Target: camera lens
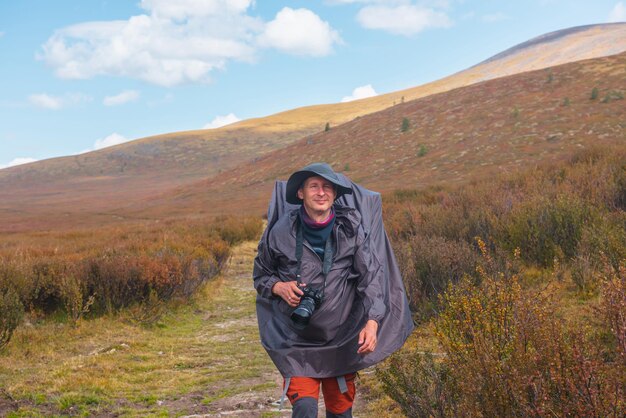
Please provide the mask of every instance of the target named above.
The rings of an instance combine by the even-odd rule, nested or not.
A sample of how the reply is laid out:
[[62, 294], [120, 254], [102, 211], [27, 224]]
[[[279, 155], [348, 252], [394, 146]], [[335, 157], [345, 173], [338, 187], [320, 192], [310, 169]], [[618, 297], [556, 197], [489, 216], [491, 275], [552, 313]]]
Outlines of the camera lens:
[[309, 323], [310, 318], [313, 313], [315, 309], [315, 302], [312, 298], [304, 296], [300, 303], [291, 314], [291, 318], [293, 322], [295, 327], [299, 329], [304, 329]]

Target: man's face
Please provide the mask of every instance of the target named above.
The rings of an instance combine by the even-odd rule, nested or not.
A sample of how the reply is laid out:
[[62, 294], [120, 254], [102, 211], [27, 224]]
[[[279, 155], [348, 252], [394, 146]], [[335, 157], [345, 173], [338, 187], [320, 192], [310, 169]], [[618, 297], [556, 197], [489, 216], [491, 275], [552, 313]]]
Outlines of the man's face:
[[313, 214], [321, 214], [327, 212], [331, 207], [335, 199], [336, 195], [334, 184], [319, 176], [313, 176], [306, 179], [297, 193], [298, 197], [303, 200], [303, 204], [308, 213]]

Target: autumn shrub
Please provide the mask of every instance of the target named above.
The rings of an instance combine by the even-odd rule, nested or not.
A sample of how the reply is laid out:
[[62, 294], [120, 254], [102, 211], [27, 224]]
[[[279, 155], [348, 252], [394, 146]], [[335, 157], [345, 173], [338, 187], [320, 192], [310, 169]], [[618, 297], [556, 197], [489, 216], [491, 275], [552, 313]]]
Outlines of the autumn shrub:
[[500, 233], [499, 241], [503, 247], [511, 251], [516, 248], [520, 248], [524, 258], [528, 262], [537, 264], [541, 266], [551, 266], [555, 258], [564, 258], [569, 259], [576, 256], [579, 243], [581, 239], [585, 225], [589, 223], [593, 210], [579, 199], [572, 196], [560, 196], [555, 199], [541, 198], [531, 200], [514, 208], [508, 218], [503, 221], [503, 227]]
[[153, 293], [163, 302], [176, 298], [188, 298], [204, 283], [219, 273], [228, 259], [232, 245], [247, 239], [257, 239], [262, 227], [262, 220], [254, 218], [238, 218], [230, 216], [212, 220], [169, 220], [157, 223], [107, 227], [94, 230], [81, 230], [62, 232], [42, 232], [5, 236], [0, 247], [0, 290], [7, 282], [14, 288], [21, 302], [31, 315], [44, 315], [60, 310], [66, 311], [68, 320], [74, 323], [87, 314], [96, 315], [106, 312], [114, 312], [148, 301]]
[[[550, 287], [539, 290], [522, 289], [518, 275], [497, 270], [498, 263], [488, 254], [485, 244], [478, 240], [483, 259], [477, 270], [480, 277], [480, 285], [467, 276], [456, 284], [451, 284], [442, 299], [443, 308], [435, 322], [437, 339], [444, 353], [439, 363], [416, 353], [395, 356], [381, 372], [387, 393], [399, 403], [408, 416], [457, 416], [460, 410], [462, 416], [624, 416], [626, 405], [623, 401], [626, 391], [626, 363], [623, 356], [623, 339], [607, 346], [584, 327], [570, 325], [559, 315], [557, 299]], [[605, 288], [601, 311], [607, 319], [614, 336], [624, 336], [624, 279], [612, 277]]]
[[146, 326], [152, 326], [160, 320], [165, 312], [166, 308], [164, 301], [160, 299], [156, 291], [152, 288], [145, 299], [130, 306], [127, 311], [131, 322]]
[[67, 273], [68, 267], [64, 260], [49, 254], [48, 256], [37, 258], [32, 257], [29, 261], [32, 263], [28, 272], [29, 284], [28, 292], [24, 301], [24, 305], [34, 310], [38, 309], [44, 313], [49, 313], [55, 310], [62, 305], [62, 297], [59, 291], [59, 279]]
[[117, 253], [106, 251], [96, 257], [90, 258], [84, 261], [83, 268], [87, 292], [96, 295], [96, 307], [100, 310], [112, 312], [143, 301], [154, 291], [160, 300], [168, 300], [177, 297], [187, 298], [193, 294], [197, 288], [220, 271], [229, 256], [229, 245], [215, 237], [211, 243], [205, 242], [195, 246], [185, 247], [180, 244], [173, 247], [164, 247], [140, 254]]
[[481, 288], [466, 280], [445, 294], [445, 309], [437, 320], [437, 336], [447, 355], [446, 361], [460, 393], [461, 409], [475, 412], [471, 415], [494, 416], [520, 416], [553, 414], [564, 416], [621, 416], [626, 410], [620, 399], [625, 393], [624, 379], [613, 372], [618, 368], [625, 369], [617, 362], [605, 361], [598, 346], [593, 344], [582, 330], [570, 329], [558, 314], [554, 296], [550, 291], [538, 292], [521, 289], [517, 277], [484, 270]]
[[411, 418], [432, 417], [449, 417], [461, 415], [458, 406], [458, 398], [455, 386], [451, 379], [451, 374], [445, 362], [435, 360], [432, 353], [426, 352], [414, 351], [410, 352], [400, 352], [390, 358], [384, 367], [379, 367], [376, 371], [377, 376], [380, 380], [386, 394], [396, 401], [406, 416]]
[[9, 287], [5, 289], [0, 288], [0, 349], [9, 343], [14, 331], [22, 320], [24, 309], [15, 290]]
[[473, 274], [475, 270], [477, 259], [475, 252], [470, 245], [463, 241], [446, 239], [442, 237], [432, 237], [417, 235], [405, 242], [398, 248], [397, 257], [402, 276], [411, 278], [406, 287], [412, 310], [417, 313], [420, 318], [426, 319], [437, 311], [437, 302], [439, 294], [447, 288], [450, 282], [455, 282], [465, 275]]
[[258, 238], [259, 231], [262, 227], [262, 220], [255, 217], [222, 216], [215, 219], [214, 227], [222, 239], [232, 245], [238, 242], [249, 240], [254, 240]]
[[[475, 181], [457, 189], [434, 187], [423, 190], [404, 189], [385, 195], [384, 217], [386, 227], [404, 273], [405, 284], [411, 295], [412, 308], [420, 313], [431, 310], [436, 300], [431, 297], [438, 292], [423, 292], [423, 283], [441, 282], [436, 276], [439, 266], [449, 263], [451, 258], [466, 259], [467, 254], [460, 249], [471, 248], [478, 253], [473, 237], [480, 236], [502, 269], [513, 261], [511, 255], [515, 249], [521, 249], [522, 261], [528, 269], [553, 269], [557, 261], [559, 268], [559, 278], [572, 278], [580, 293], [592, 295], [598, 290], [598, 272], [606, 257], [616, 269], [620, 260], [626, 257], [626, 164], [626, 151], [622, 148], [602, 148], [598, 147], [577, 152], [562, 162], [537, 167], [533, 171], [516, 173], [500, 179], [496, 178]], [[456, 243], [455, 248], [441, 249], [440, 240]], [[431, 241], [442, 251], [431, 251], [422, 244]], [[445, 282], [458, 280], [459, 274], [451, 274]], [[419, 264], [414, 259], [424, 252]]]
[[[611, 269], [604, 277], [602, 284], [602, 298], [598, 310], [603, 323], [612, 337], [612, 343], [614, 350], [618, 355], [615, 361], [626, 366], [626, 263], [626, 258], [617, 270]], [[626, 380], [626, 374], [621, 377]]]
[[73, 275], [69, 275], [61, 278], [59, 284], [60, 293], [68, 318], [74, 326], [83, 316], [88, 313], [95, 300], [95, 294], [87, 295], [85, 291], [85, 287], [83, 283]]

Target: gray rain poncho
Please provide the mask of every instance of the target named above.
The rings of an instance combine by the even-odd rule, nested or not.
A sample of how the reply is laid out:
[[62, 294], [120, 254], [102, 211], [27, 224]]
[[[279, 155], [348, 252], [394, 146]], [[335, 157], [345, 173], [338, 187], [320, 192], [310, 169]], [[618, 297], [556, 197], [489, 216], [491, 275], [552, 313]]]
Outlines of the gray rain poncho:
[[[285, 202], [286, 181], [276, 182], [268, 211], [268, 225], [260, 240], [253, 273], [254, 285], [257, 291], [257, 316], [262, 344], [283, 376], [330, 377], [352, 373], [380, 362], [401, 347], [414, 328], [400, 273], [382, 222], [382, 204], [380, 194], [367, 190], [339, 174], [352, 186], [353, 194], [342, 195], [335, 203], [335, 224], [331, 235], [335, 249], [332, 266], [326, 280], [324, 302], [314, 312], [307, 327], [303, 330], [296, 328], [290, 318], [293, 309], [284, 301], [271, 293], [272, 286], [279, 280], [288, 281], [296, 280], [296, 229], [299, 206]], [[305, 242], [301, 264], [302, 281], [309, 286], [323, 288], [322, 261]], [[377, 347], [372, 354], [358, 355], [358, 335], [369, 318], [379, 322]]]

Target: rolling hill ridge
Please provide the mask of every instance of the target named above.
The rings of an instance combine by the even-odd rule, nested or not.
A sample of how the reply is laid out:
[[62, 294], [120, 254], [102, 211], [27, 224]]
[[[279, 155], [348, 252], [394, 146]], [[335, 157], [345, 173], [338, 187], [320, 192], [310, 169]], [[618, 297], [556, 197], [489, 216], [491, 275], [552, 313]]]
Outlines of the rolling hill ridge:
[[[419, 168], [445, 148], [443, 138], [435, 148], [433, 139], [448, 135], [481, 141], [489, 134], [496, 139], [512, 133], [503, 115], [516, 111], [523, 117], [532, 111], [502, 97], [509, 86], [523, 81], [502, 81], [499, 77], [591, 57], [603, 56], [626, 50], [626, 24], [607, 24], [568, 29], [548, 34], [512, 48], [462, 72], [425, 85], [354, 102], [304, 107], [261, 118], [246, 120], [220, 129], [180, 132], [142, 139], [86, 154], [52, 159], [0, 170], [0, 231], [87, 225], [166, 216], [165, 210], [181, 214], [186, 211], [173, 206], [182, 201], [201, 202], [203, 207], [189, 207], [189, 213], [203, 213], [208, 200], [192, 197], [209, 191], [233, 198], [239, 188], [270, 181], [301, 165], [291, 154], [306, 144], [317, 154], [308, 156], [306, 161], [324, 159], [349, 169], [349, 175], [374, 187], [389, 188], [385, 180], [359, 173], [361, 161], [368, 161], [367, 173], [379, 173], [383, 168], [387, 176], [413, 174], [411, 147], [424, 148], [427, 158], [416, 159]], [[427, 177], [434, 180], [460, 182], [471, 165], [456, 167], [457, 176], [440, 176], [438, 171], [469, 157], [456, 157], [443, 151]], [[394, 133], [403, 117], [411, 119], [411, 130], [402, 137], [411, 139], [410, 145], [398, 143]], [[554, 90], [561, 85], [563, 95], [578, 80], [562, 79], [556, 76], [548, 89]], [[605, 76], [590, 67], [591, 74], [576, 74], [571, 77], [583, 77], [586, 90], [593, 87], [592, 76]], [[469, 133], [450, 132], [449, 127], [461, 123], [476, 127]], [[368, 143], [370, 153], [381, 153], [377, 158], [364, 157], [358, 147]], [[564, 118], [555, 137], [563, 136], [567, 124], [579, 122]], [[559, 113], [562, 109], [541, 99], [546, 111]], [[578, 109], [578, 93], [571, 94], [569, 110]], [[331, 154], [319, 152], [324, 141], [330, 141]], [[218, 213], [230, 206], [222, 204], [208, 204]], [[619, 64], [608, 61], [599, 66], [617, 65], [608, 72], [619, 72]], [[266, 167], [275, 158], [283, 171]], [[599, 83], [597, 88], [616, 89], [620, 87]], [[322, 132], [326, 121], [334, 128], [328, 133]], [[486, 88], [494, 94], [488, 97], [480, 96]], [[484, 98], [483, 104], [472, 100], [472, 95]], [[492, 79], [497, 84], [478, 84], [474, 83]], [[477, 109], [470, 117], [463, 112], [468, 109]], [[466, 85], [470, 90], [470, 97], [461, 92]], [[448, 107], [438, 104], [439, 100], [448, 100]], [[256, 167], [263, 167], [260, 181]], [[457, 104], [459, 97], [466, 97], [467, 101]], [[144, 214], [142, 207], [147, 203], [150, 207]], [[365, 138], [362, 143], [354, 142], [354, 138]], [[436, 132], [429, 137], [424, 136], [426, 132]], [[496, 160], [482, 162], [488, 166]], [[543, 132], [527, 134], [544, 136]], [[420, 174], [414, 178], [420, 184]]]
[[[288, 178], [290, 173], [311, 162], [326, 161], [359, 183], [382, 192], [397, 189], [422, 189], [432, 186], [451, 186], [493, 177], [510, 171], [523, 170], [552, 161], [567, 158], [579, 148], [626, 145], [626, 89], [622, 81], [626, 79], [626, 52], [611, 57], [597, 58], [492, 80], [407, 102], [354, 120], [329, 131], [313, 135], [263, 157], [253, 163], [225, 172], [212, 178], [132, 205], [122, 211], [131, 214], [157, 217], [163, 213], [185, 215], [231, 213], [235, 211], [260, 214], [264, 211], [275, 180]], [[403, 133], [402, 126], [406, 117], [410, 127]]]

